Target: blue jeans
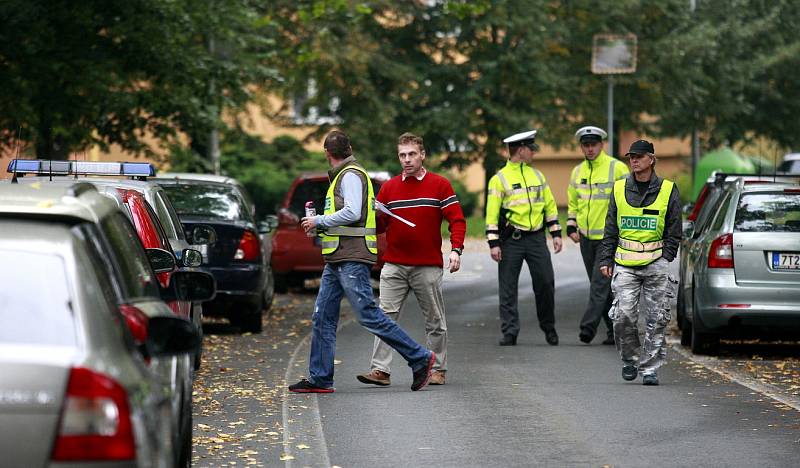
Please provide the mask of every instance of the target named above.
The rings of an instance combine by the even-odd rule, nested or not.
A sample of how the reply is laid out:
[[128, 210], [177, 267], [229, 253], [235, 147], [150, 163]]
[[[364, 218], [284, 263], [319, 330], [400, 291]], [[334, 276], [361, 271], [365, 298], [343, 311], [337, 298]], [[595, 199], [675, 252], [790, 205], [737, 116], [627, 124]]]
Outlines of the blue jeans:
[[426, 367], [431, 353], [417, 343], [376, 305], [370, 282], [370, 265], [353, 261], [325, 265], [312, 319], [312, 333], [308, 381], [319, 387], [329, 387], [333, 385], [335, 345], [342, 295], [346, 296], [359, 323], [394, 349], [407, 361], [413, 371]]

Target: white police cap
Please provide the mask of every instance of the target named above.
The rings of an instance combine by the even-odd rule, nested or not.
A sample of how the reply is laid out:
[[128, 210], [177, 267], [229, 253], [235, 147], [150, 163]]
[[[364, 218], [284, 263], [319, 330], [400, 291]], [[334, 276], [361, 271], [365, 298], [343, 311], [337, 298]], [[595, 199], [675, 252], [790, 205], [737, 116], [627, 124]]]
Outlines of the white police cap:
[[600, 128], [595, 126], [585, 126], [577, 130], [575, 135], [579, 142], [583, 141], [586, 136], [585, 140], [590, 140], [601, 141], [607, 137], [607, 132]]
[[528, 140], [534, 142], [536, 134], [537, 134], [537, 130], [532, 130], [523, 132], [512, 135], [504, 139], [503, 143], [509, 144], [522, 142]]

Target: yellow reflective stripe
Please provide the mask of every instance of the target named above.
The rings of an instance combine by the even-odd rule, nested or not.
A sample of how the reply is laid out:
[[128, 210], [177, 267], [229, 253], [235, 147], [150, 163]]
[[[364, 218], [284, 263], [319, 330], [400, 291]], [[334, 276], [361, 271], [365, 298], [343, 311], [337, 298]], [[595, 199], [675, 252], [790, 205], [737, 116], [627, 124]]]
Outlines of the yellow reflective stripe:
[[567, 226], [573, 226], [577, 227], [577, 223], [576, 220], [572, 219], [568, 219], [567, 224]]
[[585, 236], [600, 236], [604, 234], [604, 230], [602, 229], [591, 229], [587, 230], [583, 229], [580, 229], [580, 233]]
[[638, 241], [633, 240], [629, 240], [620, 238], [618, 241], [618, 245], [624, 249], [637, 252], [653, 251], [657, 249], [661, 249], [663, 246], [663, 240], [643, 243]]
[[550, 226], [549, 230], [551, 233], [561, 231], [561, 229], [560, 225], [557, 224]]
[[649, 252], [621, 252], [619, 251], [615, 252], [615, 259], [622, 261], [635, 261], [654, 260], [660, 258], [662, 255], [662, 251], [660, 250]]
[[370, 248], [377, 248], [377, 241], [367, 239], [366, 242], [367, 247]]
[[488, 195], [491, 196], [502, 197], [503, 195], [503, 193], [504, 192], [493, 189], [489, 189], [488, 191]]
[[507, 193], [508, 196], [522, 195], [526, 195], [528, 192], [526, 188], [522, 188], [518, 189], [514, 189]]
[[546, 218], [545, 218], [547, 222], [556, 221], [558, 220], [558, 216], [556, 215], [552, 215], [550, 216], [546, 216]]
[[336, 248], [338, 245], [338, 240], [334, 240], [336, 241], [325, 241], [321, 242], [321, 245], [323, 249], [330, 248]]
[[325, 231], [328, 235], [333, 235], [354, 237], [358, 237], [370, 235], [376, 235], [376, 229], [374, 228], [355, 227], [341, 226], [326, 228]]
[[511, 188], [502, 172], [502, 171], [497, 173], [498, 178], [500, 181], [502, 185], [505, 192], [509, 192]]
[[486, 225], [486, 230], [488, 231], [495, 230], [495, 231], [499, 229], [499, 226], [497, 225]]
[[533, 198], [529, 200], [524, 198], [520, 199], [510, 200], [503, 203], [503, 208], [509, 208], [515, 206], [530, 204], [543, 203], [543, 201], [539, 198]]
[[490, 233], [488, 234], [487, 235], [487, 240], [498, 240], [499, 238], [499, 234], [494, 233]]
[[611, 163], [609, 165], [609, 171], [608, 178], [609, 184], [612, 188], [616, 178], [615, 177], [615, 167], [617, 163], [612, 157]]
[[596, 192], [591, 194], [587, 193], [583, 193], [579, 192], [578, 194], [580, 199], [587, 200], [591, 199], [592, 200], [610, 200], [611, 196], [611, 193]]

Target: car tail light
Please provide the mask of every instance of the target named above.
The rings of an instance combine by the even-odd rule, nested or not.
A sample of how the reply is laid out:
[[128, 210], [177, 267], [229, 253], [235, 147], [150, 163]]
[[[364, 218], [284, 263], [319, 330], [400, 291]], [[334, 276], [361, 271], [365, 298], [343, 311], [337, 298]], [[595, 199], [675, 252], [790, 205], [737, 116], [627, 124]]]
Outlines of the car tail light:
[[733, 253], [733, 234], [729, 233], [712, 240], [708, 257], [708, 268], [734, 268]]
[[695, 203], [691, 212], [687, 218], [688, 221], [695, 221], [698, 214], [709, 192], [709, 188], [707, 184], [703, 186], [703, 187]]
[[103, 460], [133, 460], [136, 454], [130, 410], [125, 389], [110, 377], [85, 368], [71, 368], [58, 434], [52, 454], [53, 461]]
[[256, 234], [251, 231], [245, 230], [234, 255], [234, 260], [240, 260], [253, 261], [258, 259], [260, 252], [260, 243]]
[[137, 307], [127, 304], [119, 305], [119, 310], [121, 313], [137, 344], [142, 344], [146, 341], [148, 334], [148, 324], [149, 320], [147, 315]]
[[727, 303], [729, 304], [719, 304], [718, 307], [721, 308], [750, 308], [752, 304]]
[[786, 193], [800, 193], [800, 188], [785, 188], [784, 191]]

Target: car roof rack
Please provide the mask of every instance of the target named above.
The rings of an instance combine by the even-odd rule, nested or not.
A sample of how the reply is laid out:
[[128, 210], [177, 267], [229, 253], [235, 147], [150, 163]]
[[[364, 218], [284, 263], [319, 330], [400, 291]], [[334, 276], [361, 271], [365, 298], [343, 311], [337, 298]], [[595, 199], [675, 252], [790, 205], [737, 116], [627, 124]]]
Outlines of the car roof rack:
[[145, 180], [149, 177], [155, 176], [156, 170], [152, 163], [146, 162], [107, 162], [85, 161], [61, 161], [14, 159], [8, 164], [7, 173], [13, 173], [15, 177], [31, 174], [39, 176], [67, 176], [72, 175], [115, 176], [123, 176], [138, 180]]

